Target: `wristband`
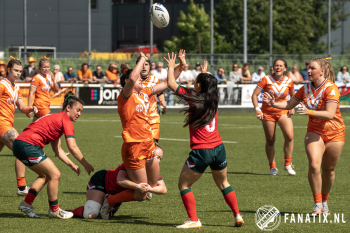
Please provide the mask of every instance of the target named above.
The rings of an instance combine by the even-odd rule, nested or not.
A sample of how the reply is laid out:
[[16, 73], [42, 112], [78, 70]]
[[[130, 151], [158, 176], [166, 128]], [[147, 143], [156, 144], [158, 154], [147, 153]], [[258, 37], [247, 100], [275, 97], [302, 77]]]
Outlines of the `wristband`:
[[313, 115], [313, 110], [308, 110], [308, 115]]
[[184, 67], [180, 65], [178, 68], [180, 71], [183, 71]]
[[256, 107], [255, 109], [256, 111], [260, 111], [261, 113], [261, 111], [260, 107]]

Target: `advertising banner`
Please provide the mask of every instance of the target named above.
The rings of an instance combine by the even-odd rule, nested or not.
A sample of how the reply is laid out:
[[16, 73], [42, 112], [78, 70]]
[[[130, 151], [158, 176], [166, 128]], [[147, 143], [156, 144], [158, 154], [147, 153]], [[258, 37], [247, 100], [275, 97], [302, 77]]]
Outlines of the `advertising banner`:
[[92, 106], [117, 106], [117, 97], [119, 96], [121, 89], [121, 87], [106, 87], [100, 86], [102, 87], [95, 87], [97, 88], [89, 87], [80, 87], [79, 90], [79, 97], [83, 100], [85, 105]]

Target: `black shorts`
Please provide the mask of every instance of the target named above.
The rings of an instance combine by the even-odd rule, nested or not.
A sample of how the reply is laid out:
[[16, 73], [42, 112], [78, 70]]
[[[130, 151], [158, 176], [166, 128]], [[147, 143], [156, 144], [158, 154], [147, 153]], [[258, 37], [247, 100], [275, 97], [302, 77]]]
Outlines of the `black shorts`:
[[91, 178], [87, 186], [87, 190], [92, 190], [90, 189], [101, 191], [107, 194], [107, 191], [105, 187], [105, 182], [107, 171], [105, 170], [101, 170], [97, 172], [91, 177]]
[[17, 140], [16, 139], [13, 143], [12, 149], [14, 156], [27, 166], [32, 166], [37, 164], [43, 161], [47, 158], [46, 154], [43, 152], [42, 148], [39, 147], [23, 141]]

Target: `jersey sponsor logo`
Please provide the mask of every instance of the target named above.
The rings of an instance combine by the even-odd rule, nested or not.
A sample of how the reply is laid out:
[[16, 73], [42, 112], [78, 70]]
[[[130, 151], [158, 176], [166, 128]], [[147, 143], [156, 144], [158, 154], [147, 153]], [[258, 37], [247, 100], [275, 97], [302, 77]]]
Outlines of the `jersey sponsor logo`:
[[213, 132], [215, 129], [215, 118], [213, 118], [212, 122], [209, 124], [205, 126], [205, 129], [209, 132]]
[[225, 161], [218, 165], [221, 167], [225, 166], [227, 163], [227, 159], [225, 159]]
[[187, 160], [186, 163], [189, 168], [191, 168], [195, 167], [195, 163], [191, 162]]
[[90, 182], [89, 181], [87, 188], [89, 189], [93, 189], [97, 186], [94, 185]]
[[41, 156], [39, 157], [34, 157], [28, 158], [29, 161], [34, 164], [38, 164], [42, 159], [44, 157]]
[[[149, 108], [148, 95], [145, 94], [141, 92], [140, 95], [140, 97], [138, 94], [134, 93], [133, 94], [136, 98], [141, 104], [144, 107], [138, 112], [142, 112], [143, 110], [146, 112], [147, 112]], [[136, 111], [138, 111], [138, 105], [136, 108]], [[142, 94], [144, 98], [144, 99], [141, 98]]]
[[142, 112], [143, 110], [143, 106], [140, 104], [139, 103], [136, 107], [136, 111], [138, 112]]
[[285, 76], [280, 84], [277, 83], [275, 79], [272, 75], [269, 75], [267, 79], [266, 79], [268, 84], [270, 84], [272, 88], [275, 93], [276, 96], [279, 97], [284, 94], [289, 85], [292, 80], [289, 78]]
[[42, 91], [48, 91], [52, 88], [48, 87], [44, 86], [43, 88], [42, 86]]
[[16, 105], [17, 99], [8, 98], [7, 101], [7, 102], [10, 106], [11, 104]]

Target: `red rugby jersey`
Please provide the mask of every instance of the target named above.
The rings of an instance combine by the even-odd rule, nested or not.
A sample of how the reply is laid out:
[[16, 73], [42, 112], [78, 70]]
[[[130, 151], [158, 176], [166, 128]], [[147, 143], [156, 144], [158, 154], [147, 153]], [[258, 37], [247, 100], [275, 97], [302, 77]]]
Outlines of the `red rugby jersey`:
[[65, 134], [65, 138], [74, 138], [74, 125], [65, 112], [60, 112], [58, 113], [45, 115], [29, 125], [23, 131], [16, 139], [22, 141], [38, 146], [42, 148], [49, 143], [58, 139], [62, 136], [63, 132]]
[[[218, 110], [216, 114], [216, 115], [211, 123], [196, 130], [191, 127], [191, 125], [189, 126], [190, 136], [190, 145], [191, 149], [212, 149], [216, 147], [221, 144], [222, 144], [222, 139], [219, 133], [218, 128]], [[176, 91], [179, 94], [183, 94], [192, 90], [182, 87], [180, 85]], [[189, 104], [191, 104], [190, 101]]]
[[[120, 164], [118, 168], [111, 170], [107, 171], [106, 177], [105, 180], [105, 187], [108, 194], [114, 195], [126, 190], [128, 189], [117, 184], [117, 177], [120, 170], [122, 170], [126, 171], [125, 166], [122, 164]], [[162, 178], [160, 174], [159, 173], [158, 181], [162, 180]]]

